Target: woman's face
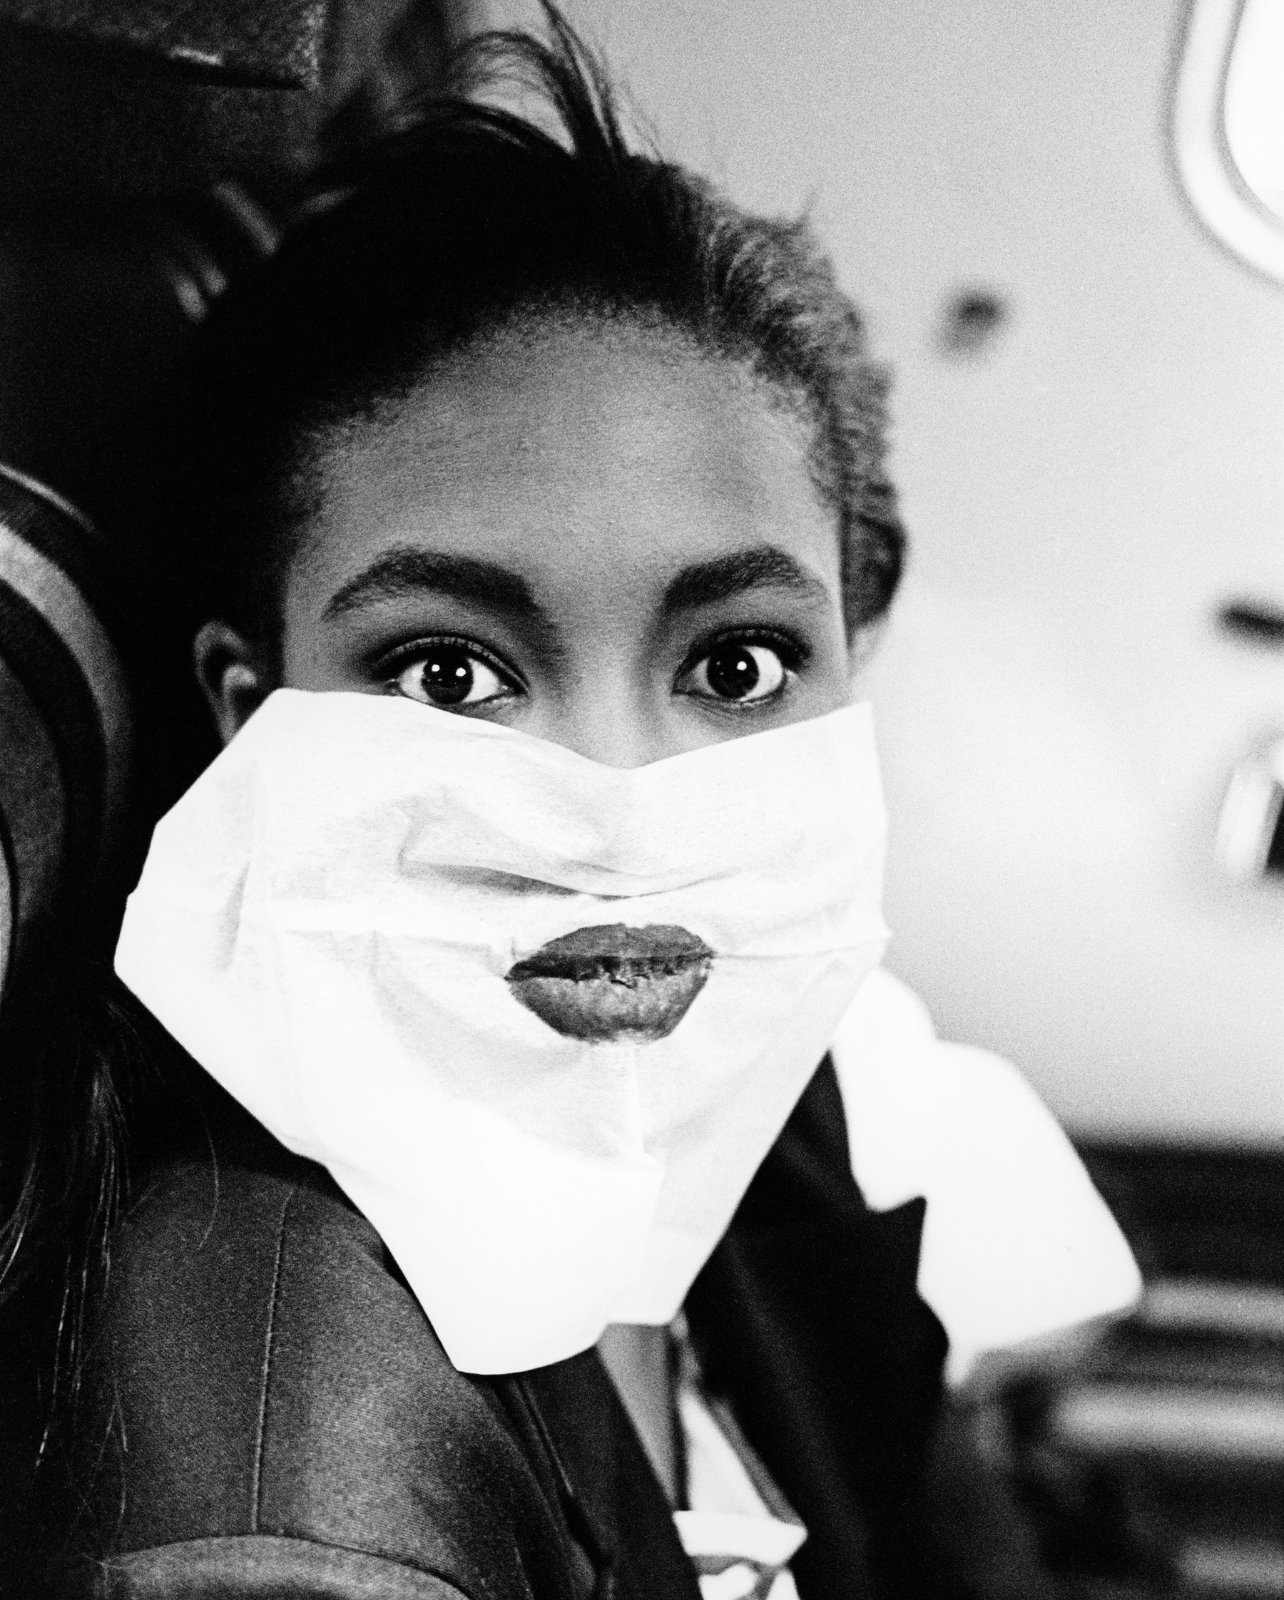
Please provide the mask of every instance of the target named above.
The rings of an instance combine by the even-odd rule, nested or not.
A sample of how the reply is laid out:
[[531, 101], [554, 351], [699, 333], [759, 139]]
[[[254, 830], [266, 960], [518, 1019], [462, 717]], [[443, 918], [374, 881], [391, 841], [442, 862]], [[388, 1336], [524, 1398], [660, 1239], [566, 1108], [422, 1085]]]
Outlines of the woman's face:
[[[656, 330], [581, 325], [509, 332], [463, 353], [376, 420], [355, 421], [320, 451], [321, 507], [285, 577], [280, 682], [292, 688], [398, 694], [463, 715], [501, 722], [611, 765], [628, 767], [837, 709], [852, 697], [835, 517], [822, 505], [808, 473], [805, 432], [731, 364], [703, 357]], [[266, 686], [255, 674], [253, 652], [228, 629], [214, 626], [197, 639], [198, 666], [225, 738], [232, 736]]]

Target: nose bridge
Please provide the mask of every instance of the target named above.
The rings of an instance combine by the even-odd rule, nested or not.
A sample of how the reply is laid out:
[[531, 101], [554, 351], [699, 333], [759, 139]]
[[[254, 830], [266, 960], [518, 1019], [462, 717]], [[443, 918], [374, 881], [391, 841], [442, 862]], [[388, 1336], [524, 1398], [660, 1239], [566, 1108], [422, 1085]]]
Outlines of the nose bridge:
[[653, 703], [653, 686], [645, 681], [648, 675], [631, 669], [625, 651], [604, 650], [583, 661], [564, 683], [546, 736], [594, 762], [623, 769], [642, 766], [673, 752], [667, 747], [671, 736], [660, 707]]
[[649, 624], [654, 602], [642, 575], [621, 558], [621, 538], [604, 539], [585, 525], [569, 530], [570, 536], [558, 545], [566, 559], [536, 591], [542, 604], [555, 621], [560, 642], [556, 659], [533, 706], [540, 735], [601, 764], [623, 769], [645, 765], [664, 753], [665, 719], [655, 700], [655, 644]]
[[554, 736], [555, 740], [580, 755], [605, 765], [623, 769], [640, 767], [669, 754], [660, 721], [635, 693], [606, 694], [599, 691], [597, 695], [585, 694], [575, 702], [569, 699]]

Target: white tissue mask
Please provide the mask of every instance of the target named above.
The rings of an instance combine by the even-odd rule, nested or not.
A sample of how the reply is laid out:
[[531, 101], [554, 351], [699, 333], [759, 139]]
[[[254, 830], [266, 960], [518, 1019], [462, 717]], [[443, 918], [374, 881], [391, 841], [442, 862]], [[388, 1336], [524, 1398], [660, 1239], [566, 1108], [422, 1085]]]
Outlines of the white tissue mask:
[[290, 1150], [321, 1163], [380, 1233], [457, 1367], [477, 1374], [529, 1370], [592, 1346], [609, 1322], [671, 1320], [829, 1044], [836, 1024], [886, 941], [879, 907], [885, 821], [868, 706], [860, 705], [627, 770], [597, 764], [551, 742], [396, 697], [276, 691], [159, 825], [116, 952], [117, 973], [199, 1063]]

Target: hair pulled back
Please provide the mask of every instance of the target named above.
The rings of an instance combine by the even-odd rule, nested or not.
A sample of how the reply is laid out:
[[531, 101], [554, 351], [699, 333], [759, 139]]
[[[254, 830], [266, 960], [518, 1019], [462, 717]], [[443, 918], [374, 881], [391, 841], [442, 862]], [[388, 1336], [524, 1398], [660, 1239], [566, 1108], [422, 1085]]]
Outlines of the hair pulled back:
[[[861, 321], [804, 221], [772, 221], [743, 211], [694, 174], [628, 145], [605, 73], [551, 9], [549, 42], [517, 34], [485, 34], [462, 48], [446, 95], [420, 107], [403, 127], [333, 164], [318, 179], [316, 214], [292, 233], [278, 255], [225, 297], [204, 331], [183, 416], [190, 448], [176, 451], [182, 536], [170, 546], [186, 567], [188, 622], [220, 616], [265, 642], [276, 634], [281, 576], [314, 502], [309, 457], [327, 433], [376, 410], [474, 339], [522, 318], [574, 314], [666, 323], [702, 351], [744, 365], [802, 417], [810, 432], [812, 473], [822, 501], [833, 508], [842, 549], [845, 610], [852, 630], [883, 613], [901, 573], [904, 537], [884, 467], [884, 378], [867, 354]], [[522, 90], [529, 116], [484, 102], [478, 92], [506, 86]]]

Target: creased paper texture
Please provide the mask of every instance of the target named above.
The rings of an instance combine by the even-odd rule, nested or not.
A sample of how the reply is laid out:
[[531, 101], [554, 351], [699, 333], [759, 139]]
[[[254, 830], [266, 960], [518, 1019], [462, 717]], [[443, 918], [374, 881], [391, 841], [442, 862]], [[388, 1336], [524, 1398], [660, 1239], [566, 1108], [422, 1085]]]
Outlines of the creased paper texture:
[[[380, 1232], [455, 1364], [467, 1372], [502, 1372], [546, 1365], [590, 1346], [610, 1321], [669, 1321], [823, 1054], [838, 1020], [886, 942], [880, 911], [884, 814], [868, 706], [857, 706], [628, 770], [604, 766], [519, 732], [390, 697], [276, 691], [158, 827], [140, 883], [129, 903], [115, 963], [121, 977], [195, 1059], [292, 1151], [320, 1162]], [[545, 945], [582, 927], [684, 929], [712, 951], [707, 980], [668, 1037], [601, 1042], [565, 1037], [518, 1000], [505, 974]]]

